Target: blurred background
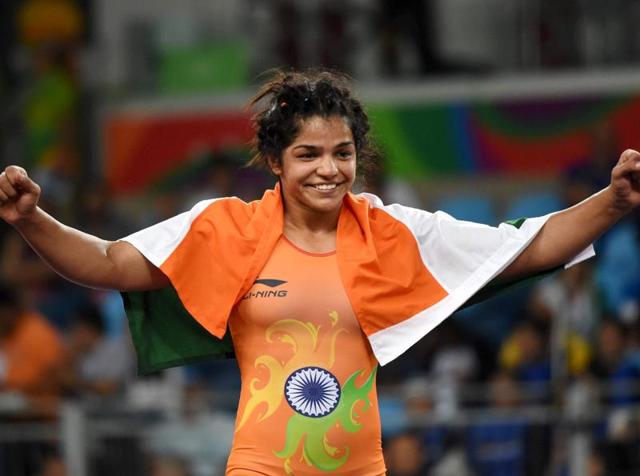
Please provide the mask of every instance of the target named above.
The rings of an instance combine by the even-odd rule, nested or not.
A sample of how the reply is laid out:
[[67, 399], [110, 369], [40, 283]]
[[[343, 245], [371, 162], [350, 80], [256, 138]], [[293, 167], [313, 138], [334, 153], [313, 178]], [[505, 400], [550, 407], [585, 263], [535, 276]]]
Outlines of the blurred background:
[[[640, 2], [636, 0], [307, 0], [3, 0], [0, 4], [0, 153], [2, 164], [22, 164], [44, 189], [43, 207], [63, 222], [111, 240], [186, 210], [200, 199], [231, 195], [253, 200], [274, 183], [268, 175], [244, 168], [252, 131], [245, 105], [267, 68], [331, 66], [351, 74], [370, 114], [376, 140], [386, 159], [380, 172], [366, 186], [389, 202], [448, 212], [457, 217], [494, 225], [506, 219], [543, 214], [575, 203], [608, 184], [611, 168], [624, 148], [640, 148]], [[380, 370], [379, 388], [385, 452], [390, 476], [640, 475], [640, 216], [626, 218], [596, 244], [598, 258], [457, 313], [399, 359]], [[0, 226], [0, 475], [77, 476], [97, 475], [221, 476], [231, 442], [239, 381], [235, 361], [210, 362], [138, 377], [121, 300], [118, 293], [83, 289], [62, 280], [47, 268], [9, 226]]]

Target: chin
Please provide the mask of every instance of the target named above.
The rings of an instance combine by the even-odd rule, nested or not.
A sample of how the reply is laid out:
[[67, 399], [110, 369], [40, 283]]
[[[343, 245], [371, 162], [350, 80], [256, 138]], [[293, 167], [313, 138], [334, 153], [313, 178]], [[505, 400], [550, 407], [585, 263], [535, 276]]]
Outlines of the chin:
[[312, 203], [308, 205], [309, 209], [313, 210], [314, 212], [321, 213], [332, 213], [337, 211], [341, 208], [342, 200], [330, 203], [322, 203], [320, 204], [316, 203]]
[[319, 199], [309, 200], [307, 203], [307, 207], [315, 212], [322, 213], [331, 213], [336, 211], [340, 209], [344, 198], [344, 194], [338, 197], [328, 197], [324, 199]]

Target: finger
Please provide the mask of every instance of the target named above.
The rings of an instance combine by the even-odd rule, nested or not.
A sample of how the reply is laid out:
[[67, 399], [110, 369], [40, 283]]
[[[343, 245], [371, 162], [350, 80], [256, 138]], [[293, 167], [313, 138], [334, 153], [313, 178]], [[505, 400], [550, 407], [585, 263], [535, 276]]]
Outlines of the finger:
[[32, 180], [28, 176], [26, 172], [23, 168], [16, 166], [10, 166], [6, 168], [5, 172], [9, 181], [13, 186], [18, 188], [27, 193], [31, 193], [40, 194], [40, 187]]
[[637, 174], [640, 170], [640, 154], [636, 152], [635, 154], [623, 154], [619, 163], [612, 171], [612, 177], [617, 178], [631, 174]]
[[8, 196], [0, 189], [0, 204], [3, 204], [9, 200]]
[[16, 185], [18, 181], [20, 181], [22, 175], [26, 175], [26, 171], [21, 167], [13, 165], [6, 167], [3, 173], [7, 176], [7, 178], [11, 183], [12, 185]]
[[17, 195], [17, 191], [9, 181], [7, 177], [5, 172], [3, 172], [0, 176], [0, 190], [2, 190], [8, 197], [13, 198]]
[[633, 149], [627, 149], [622, 153], [620, 157], [619, 164], [623, 164], [632, 161], [640, 159], [640, 152], [637, 151]]

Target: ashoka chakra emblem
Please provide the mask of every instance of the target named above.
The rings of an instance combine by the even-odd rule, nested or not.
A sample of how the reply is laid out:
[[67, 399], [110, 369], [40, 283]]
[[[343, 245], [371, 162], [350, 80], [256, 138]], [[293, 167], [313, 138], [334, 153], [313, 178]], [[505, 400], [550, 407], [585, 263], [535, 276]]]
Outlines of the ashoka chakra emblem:
[[340, 399], [341, 391], [339, 383], [335, 376], [326, 370], [316, 367], [305, 367], [294, 372], [288, 377], [285, 383], [285, 394], [288, 404], [297, 412], [308, 417], [322, 417], [327, 415], [335, 409]]

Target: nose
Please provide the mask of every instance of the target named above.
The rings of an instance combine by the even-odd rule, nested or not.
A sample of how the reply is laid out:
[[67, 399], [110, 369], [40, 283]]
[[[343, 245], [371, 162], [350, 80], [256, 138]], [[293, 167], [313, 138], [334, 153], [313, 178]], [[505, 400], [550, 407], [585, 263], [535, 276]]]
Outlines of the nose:
[[335, 158], [329, 154], [325, 154], [321, 159], [319, 163], [316, 171], [319, 175], [327, 177], [333, 177], [338, 173], [338, 169]]

